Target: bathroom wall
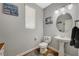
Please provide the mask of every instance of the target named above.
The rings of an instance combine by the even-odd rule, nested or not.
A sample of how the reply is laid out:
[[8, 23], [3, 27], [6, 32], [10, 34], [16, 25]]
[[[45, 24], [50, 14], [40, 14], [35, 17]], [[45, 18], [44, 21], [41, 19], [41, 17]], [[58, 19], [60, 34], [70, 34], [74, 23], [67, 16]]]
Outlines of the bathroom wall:
[[[52, 4], [46, 8], [44, 10], [44, 18], [51, 16], [53, 21], [53, 24], [47, 24], [49, 25], [44, 24], [43, 28], [44, 26], [44, 35], [47, 35], [52, 36], [52, 43], [49, 45], [57, 49], [59, 48], [59, 44], [58, 40], [53, 39], [54, 36], [57, 35], [63, 35], [64, 33], [59, 32], [56, 27], [56, 25], [57, 15], [54, 15], [54, 11], [68, 4], [65, 3], [54, 3]], [[73, 8], [70, 10], [66, 10], [66, 12], [70, 13], [73, 19], [73, 23], [75, 19], [76, 20], [77, 19], [79, 14], [77, 12], [79, 9], [78, 8], [78, 4], [74, 4]], [[76, 52], [78, 52], [76, 48], [75, 50], [75, 48], [70, 46], [69, 43], [70, 42], [66, 43], [65, 48], [65, 53], [72, 55], [78, 55], [78, 53]], [[66, 31], [66, 36], [70, 38], [71, 36], [71, 30], [67, 32]], [[78, 14], [78, 15], [77, 16], [77, 14]], [[74, 24], [73, 25], [74, 27]]]
[[[42, 35], [43, 37], [43, 20], [42, 22], [43, 18], [43, 11], [40, 7], [35, 4], [29, 3], [30, 4], [26, 4], [27, 5], [35, 9], [36, 11], [36, 28], [34, 29], [30, 29], [30, 30], [25, 28], [25, 7], [24, 6], [26, 5], [22, 3], [17, 3], [13, 5], [15, 5], [18, 6], [19, 16], [15, 16], [3, 14], [2, 11], [2, 4], [0, 4], [0, 41], [5, 41], [6, 43], [5, 55], [10, 55], [8, 56], [13, 55], [18, 55], [16, 54], [21, 53], [34, 47], [37, 46], [40, 41], [41, 37]], [[36, 36], [37, 40], [34, 40], [34, 39]]]

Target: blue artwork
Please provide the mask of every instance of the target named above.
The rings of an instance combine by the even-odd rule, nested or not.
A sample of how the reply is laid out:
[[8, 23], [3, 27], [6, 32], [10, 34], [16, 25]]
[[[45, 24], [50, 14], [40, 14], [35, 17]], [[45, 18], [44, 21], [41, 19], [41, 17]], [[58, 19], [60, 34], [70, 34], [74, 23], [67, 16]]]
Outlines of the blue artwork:
[[6, 14], [16, 16], [18, 16], [18, 7], [12, 4], [8, 3], [3, 3], [3, 13]]

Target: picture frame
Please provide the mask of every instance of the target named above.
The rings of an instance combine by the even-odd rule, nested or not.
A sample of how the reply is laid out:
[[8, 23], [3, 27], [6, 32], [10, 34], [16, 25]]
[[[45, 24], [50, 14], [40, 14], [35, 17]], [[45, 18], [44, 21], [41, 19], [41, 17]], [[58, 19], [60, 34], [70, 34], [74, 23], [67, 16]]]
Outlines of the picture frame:
[[8, 3], [3, 3], [3, 13], [9, 15], [18, 16], [18, 7], [15, 5]]
[[53, 20], [51, 18], [53, 17], [48, 17], [46, 18], [45, 19], [45, 24], [53, 24]]

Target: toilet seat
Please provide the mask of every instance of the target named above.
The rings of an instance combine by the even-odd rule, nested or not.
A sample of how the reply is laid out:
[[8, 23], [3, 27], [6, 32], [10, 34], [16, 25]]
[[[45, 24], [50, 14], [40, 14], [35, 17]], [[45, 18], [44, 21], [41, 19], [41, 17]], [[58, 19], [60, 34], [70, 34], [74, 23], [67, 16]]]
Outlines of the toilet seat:
[[47, 48], [48, 44], [49, 43], [43, 42], [42, 41], [39, 45], [39, 47], [43, 48]]

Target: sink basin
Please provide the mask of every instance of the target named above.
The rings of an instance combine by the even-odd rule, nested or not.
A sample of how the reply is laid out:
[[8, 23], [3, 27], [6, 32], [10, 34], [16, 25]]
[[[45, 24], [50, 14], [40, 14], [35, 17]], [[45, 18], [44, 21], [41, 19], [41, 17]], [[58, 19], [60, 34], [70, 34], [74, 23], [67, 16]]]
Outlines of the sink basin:
[[70, 38], [60, 36], [56, 36], [53, 38], [66, 42], [70, 41]]

